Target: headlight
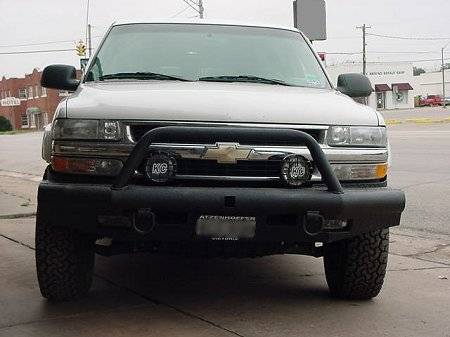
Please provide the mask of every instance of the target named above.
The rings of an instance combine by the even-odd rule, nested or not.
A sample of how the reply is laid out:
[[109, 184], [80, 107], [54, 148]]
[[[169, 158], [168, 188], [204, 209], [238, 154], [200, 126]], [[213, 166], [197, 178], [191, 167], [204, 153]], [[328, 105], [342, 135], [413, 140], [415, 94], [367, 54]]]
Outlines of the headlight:
[[120, 140], [120, 127], [118, 121], [96, 120], [66, 119], [57, 119], [54, 124], [53, 131], [53, 139], [68, 139], [91, 140]]
[[329, 128], [327, 136], [327, 141], [328, 145], [333, 146], [348, 146], [371, 147], [387, 147], [386, 127], [363, 127], [337, 126], [333, 126]]

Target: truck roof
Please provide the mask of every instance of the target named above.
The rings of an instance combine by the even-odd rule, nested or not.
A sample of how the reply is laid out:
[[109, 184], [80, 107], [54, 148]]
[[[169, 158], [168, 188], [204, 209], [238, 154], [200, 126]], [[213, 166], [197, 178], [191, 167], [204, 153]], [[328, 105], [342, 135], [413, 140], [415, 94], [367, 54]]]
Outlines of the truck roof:
[[138, 19], [135, 18], [131, 19], [121, 19], [113, 23], [112, 26], [124, 25], [131, 24], [188, 24], [211, 25], [224, 25], [235, 26], [254, 27], [269, 28], [287, 30], [298, 32], [300, 31], [293, 27], [263, 23], [257, 23], [245, 21], [226, 20], [208, 19], [182, 19], [184, 18], [176, 19], [153, 19]]

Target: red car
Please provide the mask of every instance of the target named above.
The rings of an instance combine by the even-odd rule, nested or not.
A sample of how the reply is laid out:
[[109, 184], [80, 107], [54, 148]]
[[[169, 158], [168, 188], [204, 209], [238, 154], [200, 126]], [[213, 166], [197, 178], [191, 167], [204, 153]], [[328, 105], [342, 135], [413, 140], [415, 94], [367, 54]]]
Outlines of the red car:
[[421, 97], [420, 102], [420, 106], [434, 106], [441, 105], [443, 104], [443, 100], [441, 96], [437, 95], [429, 95], [426, 97]]

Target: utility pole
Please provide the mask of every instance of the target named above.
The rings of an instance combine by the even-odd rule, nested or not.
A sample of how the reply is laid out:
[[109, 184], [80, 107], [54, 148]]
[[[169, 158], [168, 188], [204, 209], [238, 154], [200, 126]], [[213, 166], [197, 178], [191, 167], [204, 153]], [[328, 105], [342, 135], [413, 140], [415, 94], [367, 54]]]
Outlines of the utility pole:
[[86, 15], [86, 27], [85, 25], [86, 30], [86, 34], [85, 45], [87, 45], [90, 43], [88, 42], [89, 36], [89, 25], [89, 16], [90, 4], [90, 0], [87, 0]]
[[90, 24], [88, 24], [88, 57], [91, 58], [92, 52], [92, 37], [91, 28], [92, 28]]
[[366, 26], [366, 24], [361, 25], [363, 26], [359, 26], [355, 28], [360, 29], [362, 30], [363, 48], [363, 74], [366, 75], [367, 73], [367, 67], [366, 48], [367, 45], [366, 40], [366, 30], [371, 28], [370, 26]]
[[204, 17], [204, 9], [203, 0], [196, 0], [198, 1], [192, 0], [183, 0], [185, 3], [195, 11], [197, 12], [200, 19], [203, 19]]
[[198, 0], [199, 11], [199, 15], [200, 19], [203, 19], [204, 17], [204, 13], [203, 0]]
[[442, 90], [443, 96], [442, 94], [443, 100], [442, 104], [444, 109], [445, 107], [446, 109], [446, 104], [445, 100], [446, 96], [446, 89], [445, 76], [445, 72], [444, 55], [444, 51], [448, 44], [446, 46], [441, 49], [442, 57]]

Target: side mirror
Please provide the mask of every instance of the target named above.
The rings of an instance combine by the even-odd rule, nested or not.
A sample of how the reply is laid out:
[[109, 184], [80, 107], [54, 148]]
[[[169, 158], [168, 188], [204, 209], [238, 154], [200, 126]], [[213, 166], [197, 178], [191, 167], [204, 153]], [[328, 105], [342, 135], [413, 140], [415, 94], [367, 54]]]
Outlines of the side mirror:
[[72, 66], [66, 65], [50, 65], [45, 68], [42, 75], [41, 80], [41, 86], [47, 88], [72, 91], [76, 90], [80, 82], [80, 81], [76, 79], [76, 68]]
[[338, 77], [337, 90], [350, 97], [366, 97], [370, 96], [373, 90], [370, 80], [364, 75], [355, 73], [350, 73], [348, 74], [343, 74]]

